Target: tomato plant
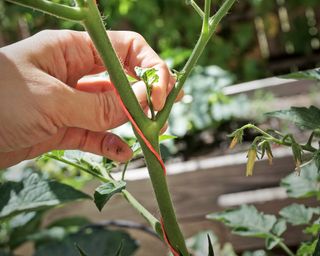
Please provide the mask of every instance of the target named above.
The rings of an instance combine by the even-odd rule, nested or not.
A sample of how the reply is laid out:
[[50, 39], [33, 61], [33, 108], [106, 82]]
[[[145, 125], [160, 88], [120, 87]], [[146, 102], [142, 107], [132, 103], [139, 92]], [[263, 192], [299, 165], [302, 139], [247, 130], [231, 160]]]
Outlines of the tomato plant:
[[[211, 0], [204, 0], [204, 11], [192, 0], [187, 1], [195, 10], [202, 20], [201, 32], [197, 42], [184, 67], [177, 74], [177, 82], [170, 93], [162, 110], [157, 113], [153, 111], [152, 104], [148, 96], [149, 107], [152, 113], [151, 118], [146, 115], [139, 104], [133, 92], [126, 74], [115, 52], [108, 36], [96, 2], [92, 0], [76, 0], [73, 6], [54, 1], [42, 0], [9, 0], [7, 1], [35, 9], [57, 17], [73, 21], [82, 25], [90, 36], [110, 76], [124, 110], [132, 125], [134, 131], [143, 151], [161, 216], [159, 220], [143, 207], [126, 189], [126, 184], [124, 180], [115, 180], [104, 165], [100, 163], [97, 164], [82, 158], [68, 159], [63, 151], [58, 151], [47, 154], [46, 156], [72, 165], [98, 178], [103, 184], [95, 190], [94, 198], [97, 207], [101, 210], [113, 194], [121, 193], [126, 200], [149, 222], [151, 226], [168, 247], [174, 255], [189, 255], [185, 240], [177, 222], [175, 213], [166, 181], [166, 175], [164, 163], [160, 155], [159, 144], [159, 133], [167, 120], [174, 102], [208, 42], [216, 30], [220, 21], [229, 11], [236, 0], [226, 0], [215, 14], [211, 16]], [[145, 82], [149, 93], [152, 85], [156, 80], [155, 72], [151, 70], [145, 71], [137, 69], [140, 76]]]
[[[270, 128], [266, 130], [261, 129], [255, 125], [251, 124], [247, 124], [233, 132], [230, 136], [232, 138], [230, 148], [234, 147], [241, 142], [246, 130], [252, 129], [258, 133], [248, 150], [246, 175], [249, 176], [253, 175], [255, 161], [266, 156], [271, 164], [273, 158], [272, 149], [274, 145], [291, 148], [292, 154], [296, 167], [296, 174], [292, 174], [282, 180], [281, 185], [286, 188], [289, 197], [296, 198], [305, 198], [314, 197], [319, 201], [320, 159], [320, 150], [319, 146], [320, 128], [320, 109], [315, 106], [308, 107], [291, 107], [290, 109], [277, 111], [266, 113], [266, 116], [275, 118], [286, 121], [309, 133], [309, 137], [305, 143], [299, 142], [295, 135]], [[319, 237], [320, 229], [319, 223], [320, 207], [307, 207], [302, 204], [292, 204], [280, 210], [278, 219], [275, 215], [267, 215], [258, 211], [254, 206], [243, 206], [238, 209], [234, 209], [219, 213], [208, 214], [208, 218], [220, 221], [232, 228], [232, 232], [241, 236], [257, 237], [265, 239], [266, 249], [271, 250], [279, 245], [287, 255], [292, 256], [296, 255], [305, 256], [319, 255], [320, 251], [319, 247], [320, 245]], [[304, 229], [304, 233], [311, 235], [311, 241], [302, 242], [295, 254], [286, 244], [282, 236], [287, 228], [287, 222], [293, 226], [308, 225]], [[319, 69], [295, 73], [285, 76], [285, 78], [320, 80]]]

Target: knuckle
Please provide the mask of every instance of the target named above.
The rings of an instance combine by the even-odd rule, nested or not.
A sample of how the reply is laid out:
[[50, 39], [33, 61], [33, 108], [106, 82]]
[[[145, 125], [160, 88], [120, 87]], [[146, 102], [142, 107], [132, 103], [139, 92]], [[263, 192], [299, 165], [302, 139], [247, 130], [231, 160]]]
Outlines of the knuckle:
[[112, 100], [112, 97], [108, 97], [107, 95], [103, 93], [98, 93], [96, 99], [98, 101], [96, 105], [97, 107], [95, 110], [96, 115], [95, 120], [97, 120], [97, 129], [100, 131], [104, 131], [110, 128], [110, 127], [114, 118], [115, 113], [111, 110], [113, 109], [115, 104], [117, 103]]
[[89, 139], [89, 130], [85, 130], [83, 135], [81, 136], [80, 137], [77, 147], [80, 150], [84, 150], [84, 152], [87, 148], [88, 143]]

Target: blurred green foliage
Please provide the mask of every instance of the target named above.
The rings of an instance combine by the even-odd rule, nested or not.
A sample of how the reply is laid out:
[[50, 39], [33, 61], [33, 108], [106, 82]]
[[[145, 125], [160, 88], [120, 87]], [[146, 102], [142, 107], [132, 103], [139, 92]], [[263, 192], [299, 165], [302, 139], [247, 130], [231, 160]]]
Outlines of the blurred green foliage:
[[[268, 59], [263, 59], [261, 56], [254, 19], [258, 16], [263, 18], [266, 35], [278, 54], [286, 51], [286, 46], [291, 45], [296, 53], [307, 55], [313, 52], [310, 40], [320, 35], [316, 32], [317, 25], [312, 23], [312, 17], [306, 18], [305, 10], [309, 6], [319, 9], [319, 0], [292, 0], [288, 1], [280, 0], [249, 0], [238, 2], [232, 12], [222, 24], [216, 36], [212, 38], [204, 54], [200, 60], [199, 64], [204, 66], [211, 65], [216, 65], [229, 71], [236, 76], [236, 81], [246, 81], [272, 75], [268, 68]], [[151, 46], [174, 68], [179, 69], [184, 63], [196, 41], [200, 25], [200, 19], [193, 9], [180, 0], [156, 0], [150, 1], [144, 0], [99, 0], [99, 7], [104, 15], [106, 28], [117, 30], [131, 30], [136, 31], [143, 35]], [[6, 43], [11, 43], [23, 37], [21, 29], [22, 23], [26, 23], [28, 33], [33, 34], [40, 30], [50, 28], [63, 28], [81, 30], [81, 26], [68, 21], [62, 21], [37, 12], [31, 12], [24, 8], [0, 1], [0, 33]], [[285, 6], [290, 14], [291, 31], [282, 32], [279, 16], [279, 6]], [[212, 11], [216, 10], [223, 0], [214, 1]], [[59, 3], [72, 4], [72, 0], [54, 0]], [[203, 1], [199, 0], [198, 4], [202, 7]], [[313, 25], [313, 31], [309, 31]], [[317, 17], [313, 17], [315, 21]]]

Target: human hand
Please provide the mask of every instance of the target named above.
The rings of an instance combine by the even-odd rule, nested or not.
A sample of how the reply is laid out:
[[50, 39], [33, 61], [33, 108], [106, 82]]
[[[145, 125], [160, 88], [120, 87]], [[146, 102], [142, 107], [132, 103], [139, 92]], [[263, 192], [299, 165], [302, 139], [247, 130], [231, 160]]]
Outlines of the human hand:
[[[83, 32], [62, 30], [58, 31], [43, 31], [30, 38], [9, 46], [0, 49], [0, 72], [1, 76], [0, 87], [0, 168], [5, 168], [26, 159], [34, 158], [45, 152], [55, 149], [77, 149], [98, 154], [117, 161], [124, 162], [131, 158], [132, 152], [125, 142], [115, 135], [105, 131], [125, 123], [127, 119], [117, 99], [110, 82], [99, 79], [83, 82], [77, 82], [86, 75], [98, 73], [104, 71], [103, 65], [88, 35]], [[152, 97], [154, 108], [159, 111], [163, 106], [167, 95], [172, 87], [174, 82], [166, 65], [139, 34], [132, 32], [112, 32], [108, 33], [115, 49], [127, 72], [133, 74], [135, 66], [146, 67], [156, 67], [159, 71], [160, 82], [153, 88]], [[147, 109], [146, 93], [144, 85], [138, 82], [132, 87], [143, 109]]]

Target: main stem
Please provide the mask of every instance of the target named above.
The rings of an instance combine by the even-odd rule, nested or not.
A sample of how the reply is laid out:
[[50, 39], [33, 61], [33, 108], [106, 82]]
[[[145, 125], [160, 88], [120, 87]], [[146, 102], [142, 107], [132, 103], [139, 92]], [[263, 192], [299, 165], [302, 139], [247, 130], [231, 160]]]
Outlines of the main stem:
[[[116, 87], [128, 110], [140, 128], [154, 148], [159, 151], [159, 144], [158, 137], [160, 128], [150, 129], [155, 123], [150, 120], [145, 116], [132, 91], [118, 59], [113, 49], [104, 27], [98, 10], [96, 6], [92, 1], [88, 1], [88, 15], [89, 19], [84, 20], [84, 25], [91, 37], [102, 59], [108, 70], [111, 79]], [[184, 255], [189, 255], [186, 247], [184, 238], [178, 225], [166, 181], [165, 175], [159, 161], [141, 139], [138, 134], [137, 136], [140, 140], [147, 164], [150, 176], [160, 211], [167, 236], [172, 246]], [[154, 131], [152, 135], [146, 135], [150, 130]]]
[[108, 71], [110, 78], [117, 90], [121, 99], [125, 104], [127, 109], [141, 130], [148, 128], [151, 123], [151, 121], [144, 113], [133, 91], [125, 73], [118, 57], [113, 47], [105, 29], [104, 25], [97, 7], [93, 0], [89, 0], [87, 3], [88, 12], [87, 16], [88, 18], [83, 21], [83, 25], [89, 34], [104, 64]]
[[[174, 209], [169, 190], [167, 185], [166, 176], [162, 167], [158, 160], [155, 156], [145, 144], [144, 142], [138, 134], [136, 134], [143, 151], [151, 180], [163, 223], [167, 237], [172, 247], [176, 249], [180, 253], [184, 256], [189, 256], [188, 252], [183, 235], [179, 227]], [[147, 138], [153, 147], [160, 153], [159, 148], [158, 132], [153, 133], [149, 131], [149, 134], [145, 134]]]

